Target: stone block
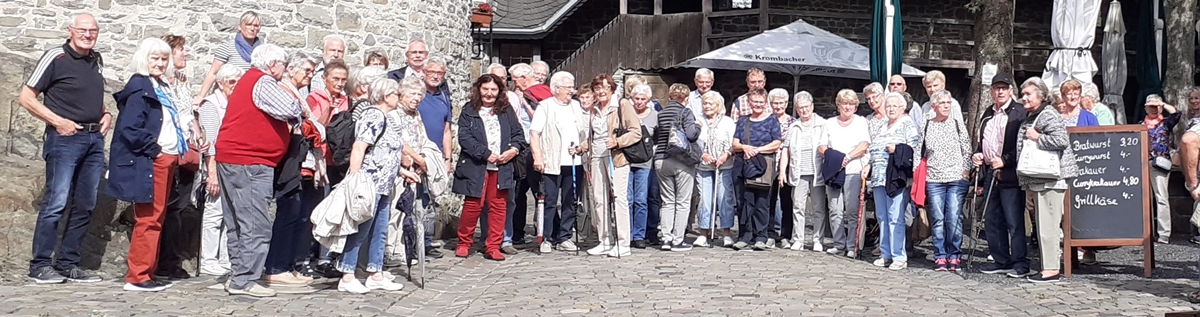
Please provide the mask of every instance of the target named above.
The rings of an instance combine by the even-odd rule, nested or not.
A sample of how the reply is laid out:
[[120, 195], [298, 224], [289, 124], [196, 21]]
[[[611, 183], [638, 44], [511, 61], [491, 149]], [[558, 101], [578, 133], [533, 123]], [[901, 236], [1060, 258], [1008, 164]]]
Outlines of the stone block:
[[298, 21], [306, 24], [324, 27], [332, 26], [334, 22], [332, 12], [331, 14], [332, 8], [319, 6], [307, 5], [297, 5], [297, 8], [295, 16]]
[[305, 47], [306, 41], [306, 37], [292, 32], [274, 32], [264, 37], [269, 40], [269, 42], [280, 46], [286, 48], [292, 49]]
[[15, 27], [25, 23], [26, 19], [19, 17], [14, 17], [6, 16], [4, 17], [0, 17], [0, 26], [7, 27]]
[[346, 31], [358, 31], [362, 26], [360, 21], [361, 17], [359, 14], [349, 7], [345, 5], [337, 5], [335, 10], [337, 26], [339, 30]]
[[81, 10], [89, 8], [88, 1], [80, 0], [50, 0], [50, 4], [63, 8], [73, 10]]

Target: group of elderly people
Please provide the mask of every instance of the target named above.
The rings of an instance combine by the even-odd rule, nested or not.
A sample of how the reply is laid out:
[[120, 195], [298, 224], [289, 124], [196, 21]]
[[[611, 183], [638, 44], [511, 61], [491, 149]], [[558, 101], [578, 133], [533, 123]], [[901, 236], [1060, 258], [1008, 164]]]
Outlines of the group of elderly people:
[[[213, 63], [198, 93], [193, 94], [183, 70], [189, 56], [182, 36], [143, 39], [131, 60], [132, 73], [124, 89], [114, 95], [121, 113], [115, 119], [107, 193], [115, 198], [134, 202], [134, 224], [125, 289], [131, 291], [158, 291], [171, 287], [169, 280], [189, 277], [172, 256], [172, 247], [159, 245], [162, 234], [179, 234], [175, 196], [189, 199], [193, 178], [198, 184], [196, 199], [203, 209], [199, 274], [229, 275], [225, 288], [231, 295], [275, 296], [277, 287], [305, 287], [317, 277], [340, 278], [338, 290], [353, 293], [403, 289], [384, 268], [384, 262], [405, 248], [396, 244], [423, 243], [418, 236], [405, 243], [395, 238], [401, 212], [410, 218], [419, 204], [422, 189], [442, 151], [426, 133], [430, 128], [440, 131], [449, 120], [426, 125], [422, 121], [425, 96], [440, 92], [446, 62], [426, 57], [424, 42], [412, 41], [408, 51], [421, 51], [420, 61], [410, 57], [400, 79], [387, 78], [387, 57], [379, 52], [367, 53], [362, 67], [351, 67], [342, 59], [347, 43], [337, 34], [325, 37], [320, 56], [301, 51], [289, 52], [258, 37], [261, 20], [255, 12], [244, 13], [233, 40], [215, 50]], [[516, 120], [507, 98], [496, 97], [505, 89], [503, 80], [489, 74], [474, 84], [460, 135], [464, 155], [457, 171], [480, 183], [458, 183], [453, 190], [473, 198], [497, 196], [495, 171], [500, 164], [501, 185], [513, 181], [507, 163], [525, 144], [519, 130], [509, 129]], [[336, 184], [345, 184], [350, 196], [371, 197], [365, 215], [342, 224], [311, 216]], [[497, 242], [487, 255], [502, 260]], [[346, 133], [348, 142], [334, 144], [337, 133]], [[335, 230], [314, 230], [329, 225], [353, 226]], [[276, 206], [273, 221], [267, 212], [273, 200]], [[355, 276], [360, 269], [369, 275], [364, 281]], [[478, 159], [480, 169], [463, 168]], [[329, 238], [319, 232], [346, 232]], [[481, 200], [467, 198], [468, 209]], [[53, 276], [30, 277], [53, 282]], [[499, 131], [497, 119], [507, 124]]]

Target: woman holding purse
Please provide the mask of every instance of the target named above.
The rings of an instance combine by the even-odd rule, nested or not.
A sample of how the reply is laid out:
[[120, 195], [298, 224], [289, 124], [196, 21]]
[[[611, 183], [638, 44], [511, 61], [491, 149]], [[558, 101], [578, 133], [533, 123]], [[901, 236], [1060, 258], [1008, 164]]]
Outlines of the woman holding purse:
[[[1049, 100], [1049, 90], [1039, 77], [1031, 77], [1021, 85], [1022, 99], [1028, 115], [1018, 131], [1021, 141], [1017, 143], [1018, 161], [1018, 178], [1021, 186], [1034, 194], [1038, 212], [1037, 231], [1040, 243], [1042, 269], [1040, 273], [1027, 277], [1030, 282], [1040, 283], [1057, 281], [1061, 278], [1060, 265], [1062, 252], [1060, 242], [1065, 193], [1069, 180], [1077, 175], [1077, 167], [1064, 120], [1061, 114], [1053, 109]], [[1024, 167], [1036, 163], [1023, 160], [1028, 156], [1023, 151], [1045, 151], [1059, 155], [1059, 167], [1058, 176], [1053, 178], [1031, 177]]]

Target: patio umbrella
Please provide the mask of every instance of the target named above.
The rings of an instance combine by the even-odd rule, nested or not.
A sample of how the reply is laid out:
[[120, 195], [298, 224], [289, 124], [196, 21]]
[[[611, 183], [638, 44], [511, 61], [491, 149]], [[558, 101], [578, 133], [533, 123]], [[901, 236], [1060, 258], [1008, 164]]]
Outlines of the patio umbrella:
[[[741, 70], [757, 67], [765, 71], [790, 74], [796, 77], [796, 84], [799, 76], [811, 75], [857, 79], [871, 79], [870, 54], [866, 47], [811, 25], [801, 19], [796, 22], [765, 32], [690, 59], [677, 66], [684, 67]], [[905, 76], [923, 76], [924, 72], [907, 65], [901, 65], [901, 74]]]
[[[875, 82], [886, 83], [890, 75], [901, 73], [903, 42], [899, 4], [899, 0], [875, 0], [872, 19], [872, 35], [870, 41], [871, 74], [870, 79]], [[894, 15], [889, 22], [888, 17], [889, 1]]]
[[1138, 24], [1135, 63], [1139, 89], [1138, 96], [1135, 102], [1139, 106], [1132, 107], [1129, 116], [1135, 123], [1145, 116], [1145, 111], [1140, 105], [1144, 104], [1145, 97], [1151, 94], [1162, 94], [1162, 85], [1161, 68], [1159, 67], [1160, 55], [1156, 38], [1156, 33], [1159, 28], [1159, 1], [1142, 1]]
[[1123, 124], [1127, 123], [1123, 95], [1127, 80], [1127, 62], [1124, 39], [1126, 31], [1122, 15], [1121, 3], [1117, 0], [1112, 0], [1109, 7], [1104, 29], [1104, 38], [1102, 55], [1104, 91], [1103, 104], [1111, 107], [1115, 115], [1116, 124]]
[[1051, 89], [1057, 89], [1060, 84], [1069, 79], [1073, 79], [1090, 83], [1098, 69], [1092, 56], [1091, 48], [1094, 44], [1095, 36], [1095, 27], [1098, 19], [1100, 4], [1100, 0], [1055, 0], [1051, 25], [1051, 32], [1054, 48], [1047, 61], [1043, 79]]

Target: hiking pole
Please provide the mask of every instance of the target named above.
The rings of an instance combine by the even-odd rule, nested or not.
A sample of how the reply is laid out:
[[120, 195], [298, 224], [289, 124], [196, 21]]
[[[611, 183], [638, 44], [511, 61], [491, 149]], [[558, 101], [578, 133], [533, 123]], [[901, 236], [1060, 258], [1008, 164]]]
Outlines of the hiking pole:
[[621, 258], [619, 240], [617, 237], [619, 229], [617, 227], [616, 220], [615, 199], [616, 192], [615, 188], [617, 184], [613, 181], [615, 173], [615, 167], [613, 159], [616, 153], [616, 149], [610, 150], [610, 154], [608, 162], [608, 181], [611, 185], [608, 187], [609, 197], [607, 206], [608, 212], [609, 226], [609, 230], [608, 238], [612, 241], [615, 248], [618, 260]]
[[[970, 237], [968, 252], [972, 254], [974, 253], [974, 247], [977, 245], [975, 240], [978, 236], [976, 231], [977, 227], [973, 222], [977, 219], [974, 215], [978, 207], [978, 183], [981, 172], [979, 167], [973, 167], [971, 171], [973, 175], [969, 188], [970, 192], [967, 197], [969, 197], [969, 208], [962, 212], [960, 217], [964, 218], [960, 221], [960, 225], [969, 222], [974, 235]], [[962, 277], [966, 280], [970, 271], [964, 269], [962, 272]]]
[[[574, 160], [579, 154], [570, 150], [572, 158], [572, 174], [571, 181], [573, 185], [574, 199], [572, 204], [575, 209], [575, 213], [578, 215], [583, 208], [580, 198], [580, 182], [576, 182], [579, 178], [578, 165], [573, 164]], [[580, 228], [580, 220], [579, 222], [577, 216], [574, 226], [576, 247], [575, 254], [577, 257], [579, 254], [579, 248], [582, 231]], [[575, 143], [571, 141], [569, 148], [575, 148]]]
[[[973, 255], [977, 243], [979, 231], [979, 223], [978, 219], [972, 219], [972, 232], [971, 247], [970, 249]], [[991, 181], [989, 183], [987, 191], [985, 192], [984, 205], [984, 212], [985, 214], [996, 183], [997, 175], [992, 175]], [[970, 271], [971, 264], [974, 260], [974, 256], [970, 256], [964, 267], [964, 280], [966, 277], [966, 273]], [[998, 174], [1000, 170], [998, 170], [993, 173]], [[974, 213], [975, 209], [970, 212]]]
[[[856, 236], [857, 240], [854, 246], [855, 250], [855, 259], [860, 258], [864, 244], [865, 234], [865, 221], [864, 217], [865, 207], [865, 195], [868, 182], [865, 178], [861, 183], [859, 199], [858, 214], [858, 219]], [[879, 223], [879, 219], [877, 219], [877, 223]]]
[[713, 201], [710, 216], [710, 227], [708, 248], [712, 248], [715, 243], [715, 233], [717, 226], [717, 209], [719, 205], [717, 195], [718, 191], [717, 188], [720, 178], [719, 166], [714, 166], [714, 174], [712, 195]]

